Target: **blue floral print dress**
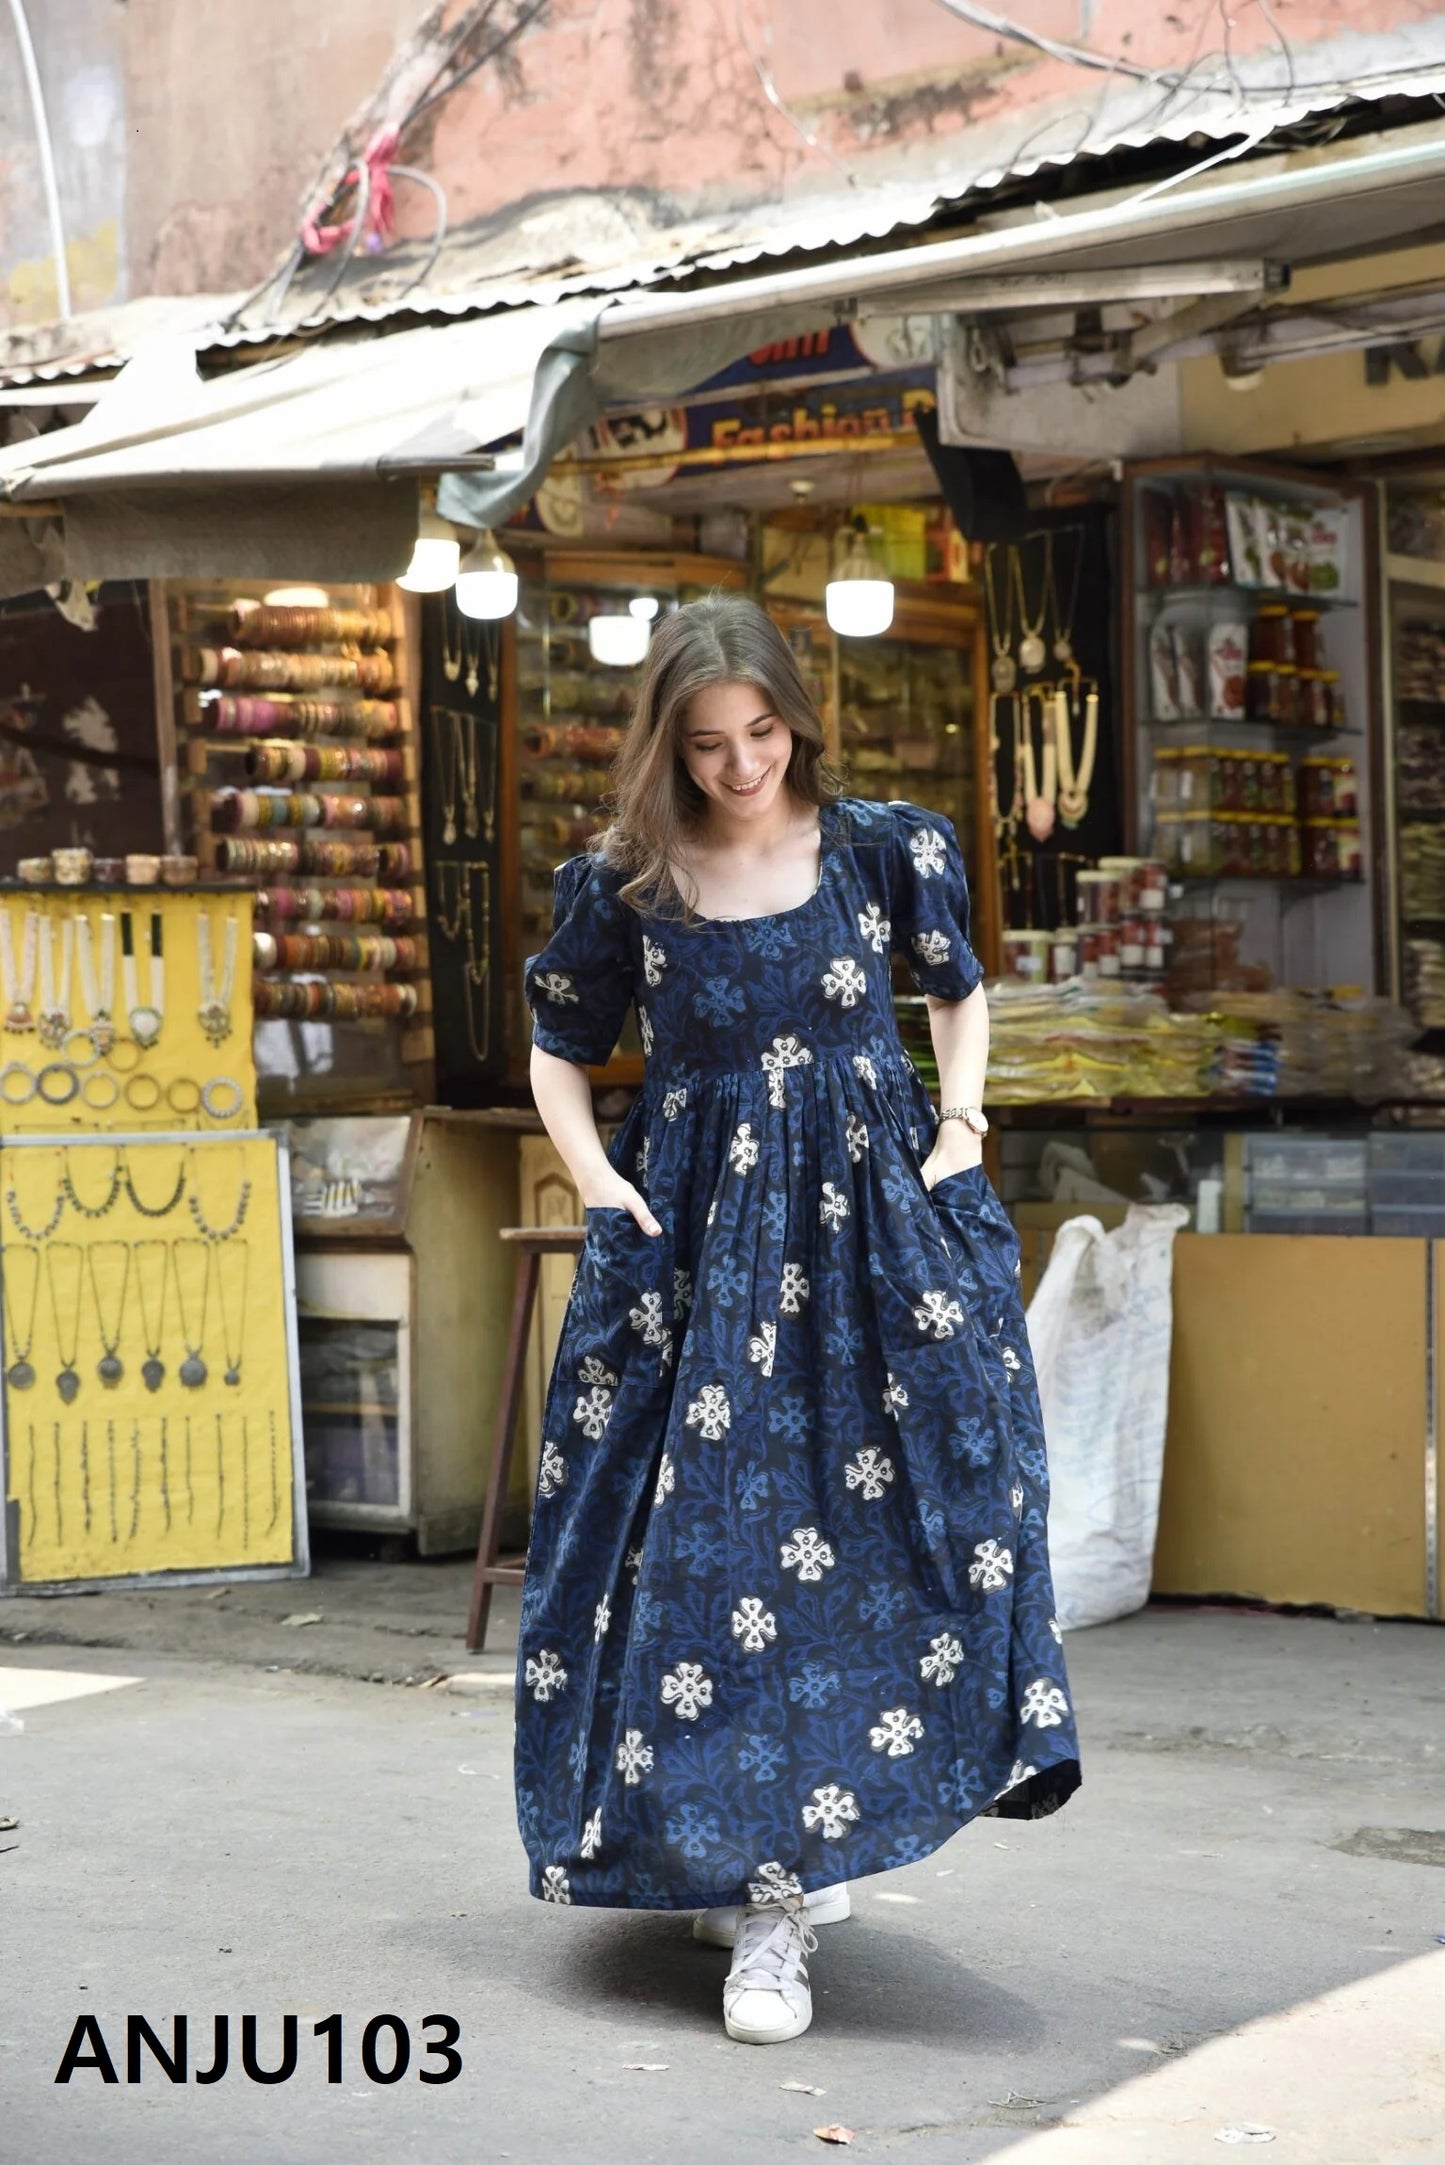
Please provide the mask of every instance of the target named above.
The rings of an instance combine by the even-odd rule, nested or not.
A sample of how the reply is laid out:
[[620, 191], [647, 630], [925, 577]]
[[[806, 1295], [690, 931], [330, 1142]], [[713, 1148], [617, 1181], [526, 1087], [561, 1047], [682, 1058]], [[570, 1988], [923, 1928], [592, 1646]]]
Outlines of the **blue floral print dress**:
[[976, 1815], [1048, 1815], [1079, 1785], [1078, 1748], [1046, 1553], [1047, 1464], [1009, 1221], [981, 1169], [923, 1182], [937, 1115], [896, 1030], [889, 957], [900, 950], [922, 991], [958, 1001], [978, 984], [960, 847], [947, 819], [909, 804], [842, 798], [823, 808], [820, 877], [812, 899], [785, 912], [736, 920], [644, 918], [617, 897], [622, 875], [587, 855], [556, 870], [553, 938], [524, 970], [536, 1044], [576, 1064], [605, 1061], [635, 1000], [646, 1078], [609, 1147], [610, 1162], [644, 1192], [663, 1232], [650, 1237], [624, 1209], [592, 1208], [548, 1392], [518, 1654], [516, 1792], [533, 1893], [553, 1902], [680, 1909], [774, 1899], [920, 1860]]

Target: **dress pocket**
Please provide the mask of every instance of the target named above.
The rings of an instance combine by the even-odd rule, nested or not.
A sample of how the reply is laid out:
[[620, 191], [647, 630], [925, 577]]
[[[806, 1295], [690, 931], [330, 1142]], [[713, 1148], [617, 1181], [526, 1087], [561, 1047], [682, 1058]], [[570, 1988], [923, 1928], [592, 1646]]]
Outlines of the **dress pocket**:
[[967, 1268], [963, 1278], [977, 1319], [991, 1338], [998, 1338], [1017, 1301], [1020, 1246], [1017, 1234], [981, 1164], [943, 1177], [929, 1192], [951, 1241], [955, 1243]]
[[629, 1396], [640, 1390], [647, 1394], [665, 1384], [673, 1356], [674, 1320], [672, 1246], [666, 1227], [658, 1236], [646, 1233], [629, 1210], [613, 1206], [589, 1206], [586, 1215], [587, 1228], [558, 1355], [558, 1367], [574, 1369], [578, 1381], [610, 1392], [626, 1380]]

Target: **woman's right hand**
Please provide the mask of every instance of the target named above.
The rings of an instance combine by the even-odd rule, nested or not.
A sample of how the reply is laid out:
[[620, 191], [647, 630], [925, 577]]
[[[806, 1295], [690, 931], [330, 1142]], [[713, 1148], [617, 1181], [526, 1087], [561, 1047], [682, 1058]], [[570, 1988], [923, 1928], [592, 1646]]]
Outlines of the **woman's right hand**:
[[661, 1227], [639, 1190], [619, 1174], [608, 1171], [579, 1191], [585, 1209], [600, 1208], [624, 1209], [631, 1213], [642, 1230], [653, 1237], [661, 1233]]

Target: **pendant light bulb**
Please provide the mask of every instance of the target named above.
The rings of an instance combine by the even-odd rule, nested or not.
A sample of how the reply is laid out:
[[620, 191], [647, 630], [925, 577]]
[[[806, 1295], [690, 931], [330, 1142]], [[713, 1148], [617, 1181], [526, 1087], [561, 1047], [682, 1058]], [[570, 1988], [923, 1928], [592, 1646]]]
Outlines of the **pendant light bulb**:
[[455, 582], [455, 600], [458, 611], [469, 618], [491, 620], [501, 619], [513, 614], [517, 607], [519, 587], [518, 576], [513, 560], [499, 545], [491, 531], [486, 530], [463, 558]]
[[605, 666], [618, 667], [635, 667], [645, 659], [650, 644], [651, 628], [650, 620], [628, 613], [598, 613], [588, 620], [587, 628], [589, 652], [592, 658]]
[[856, 515], [850, 526], [851, 538], [825, 589], [825, 609], [829, 626], [841, 636], [868, 637], [882, 635], [893, 622], [895, 586], [870, 550], [866, 520]]
[[451, 526], [437, 515], [434, 509], [422, 508], [411, 562], [397, 582], [405, 590], [420, 593], [440, 592], [451, 586], [456, 578], [460, 560], [460, 548]]

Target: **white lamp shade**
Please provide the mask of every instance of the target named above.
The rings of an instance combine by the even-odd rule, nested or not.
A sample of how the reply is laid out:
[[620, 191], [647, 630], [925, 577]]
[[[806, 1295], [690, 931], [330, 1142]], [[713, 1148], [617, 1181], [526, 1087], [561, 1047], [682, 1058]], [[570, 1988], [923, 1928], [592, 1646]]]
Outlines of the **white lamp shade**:
[[630, 613], [622, 614], [598, 614], [589, 619], [587, 627], [589, 650], [594, 660], [608, 666], [631, 667], [640, 664], [646, 656], [650, 642], [650, 620]]
[[280, 586], [267, 592], [264, 597], [265, 604], [271, 606], [291, 606], [316, 609], [329, 607], [331, 597], [325, 588], [314, 585]]
[[513, 561], [489, 531], [484, 533], [462, 561], [455, 583], [455, 602], [460, 613], [472, 619], [499, 619], [511, 615], [517, 607], [519, 587], [518, 575]]
[[633, 616], [650, 622], [658, 616], [660, 607], [658, 597], [651, 595], [642, 595], [633, 598], [629, 603], [629, 613]]
[[856, 637], [878, 636], [888, 629], [893, 620], [895, 591], [892, 581], [885, 578], [847, 577], [830, 581], [825, 588], [825, 607], [828, 624], [838, 635]]
[[424, 509], [421, 515], [411, 562], [396, 583], [408, 591], [423, 593], [443, 591], [455, 582], [460, 561], [460, 549], [452, 528], [433, 511]]

